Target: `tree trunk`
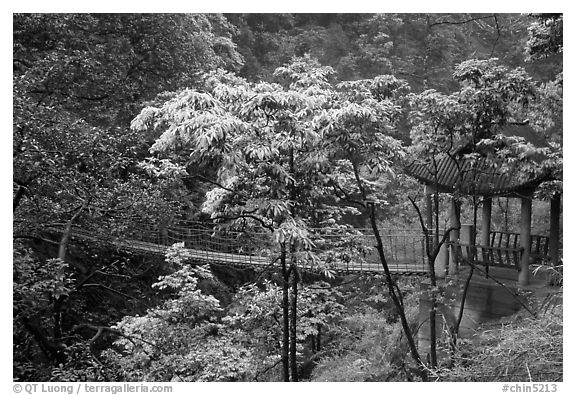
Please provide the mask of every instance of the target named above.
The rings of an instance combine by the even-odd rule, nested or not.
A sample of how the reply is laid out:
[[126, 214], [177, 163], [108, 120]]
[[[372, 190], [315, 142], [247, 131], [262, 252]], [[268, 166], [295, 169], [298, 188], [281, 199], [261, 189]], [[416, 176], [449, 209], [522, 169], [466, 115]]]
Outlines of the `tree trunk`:
[[64, 355], [65, 348], [63, 344], [55, 342], [49, 339], [39, 327], [38, 324], [34, 323], [27, 317], [23, 317], [22, 321], [25, 327], [32, 335], [38, 344], [44, 355], [53, 361], [57, 365], [65, 362], [65, 353]]
[[439, 195], [437, 191], [437, 189], [435, 189], [434, 196], [434, 214], [435, 222], [434, 243], [434, 247], [432, 248], [436, 248], [439, 244], [440, 239], [439, 216]]
[[19, 185], [16, 194], [13, 199], [13, 211], [14, 213], [26, 193], [26, 187], [22, 185]]
[[[77, 211], [68, 221], [62, 235], [59, 245], [58, 257], [62, 262], [66, 261], [67, 250], [71, 236], [72, 231], [72, 227], [77, 219], [81, 214], [87, 207], [89, 203], [89, 199], [86, 199], [81, 206]], [[83, 274], [87, 274], [87, 269], [81, 265], [75, 263], [75, 265]]]
[[[297, 357], [296, 353], [297, 349], [297, 301], [298, 291], [297, 287], [298, 283], [298, 273], [296, 265], [294, 261], [295, 246], [291, 243], [290, 251], [292, 260], [290, 269], [292, 276], [292, 295], [290, 303], [291, 307], [290, 323], [289, 328], [289, 338], [290, 342], [289, 351], [289, 360], [291, 375], [291, 379], [294, 383], [298, 381], [298, 374]], [[295, 160], [294, 149], [292, 146], [289, 153], [289, 161], [290, 173], [295, 179], [296, 175], [295, 168]], [[290, 194], [290, 198], [293, 202], [297, 202], [297, 189], [294, 181], [291, 181], [289, 186]], [[296, 217], [295, 205], [291, 205], [290, 210], [291, 216]], [[288, 273], [285, 281], [287, 289], [290, 273]]]
[[[439, 198], [437, 190], [435, 188], [434, 199], [435, 227], [433, 247], [427, 251], [429, 276], [430, 280], [430, 290], [429, 294], [431, 305], [429, 313], [430, 334], [430, 364], [432, 368], [437, 368], [437, 351], [436, 346], [437, 341], [436, 324], [437, 300], [436, 289], [437, 285], [435, 267], [435, 260], [439, 253], [432, 253], [429, 251], [439, 251], [440, 238], [439, 231]], [[427, 239], [430, 235], [426, 235]], [[431, 243], [427, 243], [427, 245], [431, 245]]]
[[369, 216], [373, 232], [376, 239], [376, 246], [383, 269], [384, 269], [388, 290], [401, 321], [401, 324], [409, 346], [412, 357], [416, 363], [420, 376], [423, 381], [428, 381], [428, 377], [423, 365], [415, 343], [414, 337], [410, 329], [410, 327], [406, 318], [402, 302], [396, 292], [397, 287], [393, 279], [387, 263], [383, 248], [383, 244], [376, 221], [375, 208], [373, 203], [369, 203]]
[[[437, 351], [436, 346], [437, 344], [436, 322], [436, 314], [438, 305], [436, 291], [437, 293], [437, 284], [434, 263], [438, 253], [431, 253], [429, 249], [427, 252], [428, 264], [428, 273], [430, 281], [430, 289], [428, 295], [430, 299], [431, 306], [429, 312], [429, 322], [430, 328], [429, 332], [430, 340], [430, 364], [433, 369], [437, 366]], [[438, 247], [439, 243], [434, 240], [434, 244]], [[436, 246], [433, 251], [439, 251]], [[425, 236], [429, 239], [429, 234]], [[431, 243], [427, 243], [429, 246]]]
[[[72, 231], [72, 227], [74, 223], [89, 204], [89, 199], [86, 199], [82, 205], [66, 224], [59, 246], [58, 257], [62, 262], [66, 262], [67, 250]], [[54, 323], [54, 338], [57, 339], [62, 337], [62, 309], [66, 296], [62, 295], [55, 300], [53, 317]], [[84, 275], [87, 271], [86, 268], [79, 264], [74, 264]]]
[[431, 368], [437, 368], [437, 343], [436, 322], [437, 300], [434, 288], [432, 291], [430, 292], [431, 306], [429, 313], [430, 333], [430, 364]]
[[[459, 230], [460, 226], [459, 221], [451, 221], [451, 227], [444, 232], [442, 239], [440, 239], [439, 230], [437, 226], [434, 237], [434, 242], [430, 241], [431, 236], [425, 223], [421, 211], [415, 201], [409, 197], [410, 201], [417, 212], [420, 223], [425, 239], [426, 248], [425, 252], [428, 264], [428, 276], [430, 280], [430, 284], [428, 296], [431, 304], [429, 312], [429, 320], [430, 328], [429, 332], [430, 340], [430, 348], [429, 361], [432, 368], [437, 367], [437, 341], [436, 322], [438, 306], [437, 292], [438, 292], [435, 264], [441, 250], [441, 247], [453, 233], [455, 230]], [[453, 217], [456, 217], [457, 208], [453, 205]]]
[[283, 319], [282, 324], [282, 351], [281, 355], [282, 361], [282, 373], [283, 381], [287, 382], [290, 380], [289, 371], [289, 275], [286, 264], [286, 251], [284, 242], [281, 246], [281, 254], [280, 258], [281, 264], [283, 281], [282, 286], [282, 315]]
[[292, 297], [291, 304], [290, 337], [290, 360], [291, 378], [293, 382], [298, 382], [298, 374], [297, 357], [296, 353], [297, 349], [297, 299], [298, 291], [297, 287], [298, 281], [298, 274], [297, 269], [294, 263], [292, 263]]
[[450, 341], [451, 359], [454, 360], [454, 356], [456, 351], [457, 340], [459, 335], [459, 330], [463, 317], [467, 295], [474, 272], [474, 266], [470, 265], [469, 270], [470, 270], [467, 277], [462, 294], [457, 318], [455, 323], [451, 329], [450, 327], [450, 334], [451, 338]]

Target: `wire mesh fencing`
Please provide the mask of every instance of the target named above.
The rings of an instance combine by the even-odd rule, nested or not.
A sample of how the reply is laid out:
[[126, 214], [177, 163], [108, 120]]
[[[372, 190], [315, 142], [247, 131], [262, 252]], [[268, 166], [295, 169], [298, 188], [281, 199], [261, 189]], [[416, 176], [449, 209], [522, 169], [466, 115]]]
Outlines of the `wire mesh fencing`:
[[[189, 258], [209, 263], [218, 263], [234, 265], [264, 266], [278, 265], [279, 250], [271, 232], [218, 229], [205, 224], [188, 222], [170, 226], [155, 224], [133, 224], [123, 232], [121, 237], [105, 232], [97, 233], [74, 227], [73, 233], [75, 237], [114, 245], [118, 248], [162, 254], [166, 252], [168, 247], [178, 243], [183, 243], [185, 253]], [[312, 243], [310, 249], [298, 254], [298, 265], [304, 268], [313, 270], [319, 267], [337, 272], [358, 273], [366, 272], [375, 273], [384, 273], [383, 265], [376, 247], [376, 241], [371, 229], [361, 229], [323, 228], [310, 230], [309, 236]], [[382, 241], [385, 260], [392, 273], [424, 273], [428, 270], [425, 258], [425, 238], [419, 230], [381, 229], [380, 233]]]

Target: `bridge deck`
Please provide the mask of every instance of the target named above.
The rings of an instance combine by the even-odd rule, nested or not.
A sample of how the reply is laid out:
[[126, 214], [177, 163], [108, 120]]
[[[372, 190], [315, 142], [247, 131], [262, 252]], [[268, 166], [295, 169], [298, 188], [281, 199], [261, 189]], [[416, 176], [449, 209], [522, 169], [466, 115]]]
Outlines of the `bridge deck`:
[[[139, 225], [131, 226], [132, 234], [124, 239], [116, 238], [110, 234], [95, 233], [82, 228], [73, 228], [72, 238], [112, 245], [121, 250], [128, 250], [158, 255], [165, 255], [169, 247], [176, 243], [184, 242], [184, 255], [195, 262], [259, 268], [280, 267], [270, 255], [273, 247], [270, 243], [270, 234], [254, 232], [217, 232], [203, 224], [189, 223], [184, 225], [161, 226], [157, 224]], [[320, 268], [305, 264], [299, 265], [302, 269], [314, 271], [330, 270], [337, 273], [369, 273], [378, 274], [385, 273], [374, 247], [375, 239], [370, 234], [371, 230], [349, 229], [343, 235], [340, 228], [330, 229], [323, 228], [314, 231], [314, 241], [318, 249], [317, 253], [337, 252], [339, 261], [327, 267]], [[416, 230], [387, 229], [382, 231], [381, 237], [384, 243], [385, 254], [390, 272], [398, 274], [425, 274], [428, 270], [425, 254], [425, 242], [421, 232]], [[487, 266], [517, 267], [522, 249], [517, 246], [518, 234], [493, 231], [491, 246], [469, 246], [453, 242], [447, 243], [472, 256], [477, 263]], [[548, 249], [548, 237], [532, 235], [531, 255], [538, 256]], [[353, 251], [354, 258], [347, 258], [347, 262], [341, 260], [344, 256], [341, 251]], [[358, 246], [363, 247], [364, 255], [360, 260], [357, 255]], [[62, 233], [62, 227], [53, 227], [50, 231]], [[269, 253], [262, 254], [267, 248]]]
[[[279, 263], [274, 263], [271, 258], [252, 254], [242, 254], [193, 248], [186, 246], [183, 252], [186, 257], [194, 261], [211, 264], [217, 264], [258, 268], [279, 267]], [[158, 243], [136, 240], [123, 240], [100, 237], [92, 233], [79, 229], [75, 229], [72, 234], [72, 238], [88, 241], [101, 242], [112, 245], [118, 249], [160, 255], [165, 255], [169, 247]], [[356, 262], [340, 263], [326, 268], [337, 273], [364, 273], [383, 274], [384, 270], [375, 253], [369, 253], [364, 261]], [[428, 271], [423, 259], [416, 259], [417, 255], [413, 254], [413, 258], [391, 256], [388, 263], [390, 271], [396, 274], [424, 274]], [[301, 268], [307, 270], [319, 270], [303, 264]]]

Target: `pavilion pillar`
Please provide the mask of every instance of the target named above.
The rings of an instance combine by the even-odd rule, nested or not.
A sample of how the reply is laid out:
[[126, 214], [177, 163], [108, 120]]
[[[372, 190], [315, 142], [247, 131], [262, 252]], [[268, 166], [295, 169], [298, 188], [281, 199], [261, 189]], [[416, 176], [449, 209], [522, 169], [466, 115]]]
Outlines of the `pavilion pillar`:
[[425, 219], [426, 225], [426, 239], [428, 247], [432, 251], [434, 247], [433, 236], [432, 228], [433, 230], [433, 207], [432, 196], [433, 192], [431, 187], [429, 185], [425, 185], [424, 189], [426, 208]]
[[[450, 236], [450, 241], [453, 243], [458, 243], [460, 239], [460, 229], [461, 225], [460, 220], [460, 203], [457, 198], [453, 197], [450, 204], [450, 228], [456, 228], [452, 230]], [[457, 248], [460, 248], [452, 244], [449, 250], [449, 274], [454, 275], [458, 273], [458, 263]]]
[[490, 246], [490, 234], [492, 206], [492, 197], [484, 197], [482, 205], [482, 225], [481, 223], [482, 228], [481, 239], [480, 244], [484, 246]]
[[[426, 202], [426, 218], [425, 218], [428, 235], [428, 239], [429, 247], [431, 251], [435, 249], [439, 242], [439, 238], [435, 226], [434, 215], [438, 208], [438, 199], [434, 188], [426, 184], [424, 189]], [[445, 278], [447, 271], [449, 259], [447, 246], [443, 245], [440, 249], [434, 261], [434, 267], [435, 275], [439, 278]], [[432, 199], [434, 194], [434, 200]]]
[[448, 247], [445, 242], [440, 248], [435, 260], [434, 263], [435, 274], [437, 278], [445, 278], [448, 270], [449, 256], [449, 251]]
[[476, 236], [475, 232], [474, 225], [470, 224], [461, 225], [460, 239], [460, 243], [463, 247], [462, 252], [463, 257], [466, 259], [475, 260], [474, 253], [476, 242]]
[[425, 195], [426, 209], [426, 225], [429, 232], [433, 227], [433, 212], [432, 195], [433, 193], [432, 188], [427, 185], [426, 184], [424, 191]]
[[555, 194], [551, 200], [550, 205], [550, 215], [549, 248], [549, 255], [553, 266], [557, 266], [559, 263], [559, 248], [560, 226], [560, 216], [561, 198], [560, 194]]
[[521, 200], [520, 238], [520, 245], [523, 249], [520, 262], [520, 270], [518, 280], [519, 285], [523, 286], [529, 284], [530, 280], [529, 262], [530, 262], [531, 232], [532, 199], [524, 197]]

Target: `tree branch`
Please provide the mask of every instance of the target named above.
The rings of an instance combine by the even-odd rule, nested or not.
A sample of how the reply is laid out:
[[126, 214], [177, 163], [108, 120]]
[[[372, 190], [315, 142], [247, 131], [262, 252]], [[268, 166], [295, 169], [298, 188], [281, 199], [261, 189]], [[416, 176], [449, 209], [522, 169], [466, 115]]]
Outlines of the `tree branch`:
[[[332, 186], [334, 190], [335, 194], [338, 198], [343, 199], [351, 203], [356, 204], [362, 207], [362, 208], [366, 208], [366, 205], [362, 202], [358, 200], [352, 198], [349, 193], [346, 192], [337, 182], [333, 181], [331, 181]], [[343, 197], [338, 195], [338, 189], [343, 195]]]
[[419, 221], [422, 229], [425, 234], [426, 242], [426, 252], [427, 256], [431, 259], [435, 259], [438, 254], [441, 247], [446, 241], [449, 236], [451, 231], [460, 229], [460, 227], [451, 227], [445, 231], [442, 238], [439, 242], [435, 247], [432, 253], [429, 248], [429, 244], [428, 240], [429, 236], [427, 230], [427, 228], [424, 223], [423, 218], [421, 211], [417, 205], [412, 197], [408, 196], [408, 198], [416, 210], [418, 215]]
[[[100, 271], [102, 270], [97, 269], [77, 284], [75, 288], [72, 292], [79, 290], [87, 281], [95, 275], [95, 274], [100, 273], [107, 274]], [[119, 262], [121, 261], [117, 260], [116, 260], [102, 268], [103, 271], [104, 270], [114, 265]]]
[[98, 326], [86, 323], [82, 323], [84, 324], [79, 324], [72, 327], [72, 331], [76, 332], [82, 329], [89, 329], [93, 330], [97, 332], [95, 336], [90, 339], [90, 343], [96, 341], [101, 334], [106, 331], [120, 336], [125, 338], [135, 344], [133, 340], [135, 339], [142, 342], [152, 346], [160, 350], [160, 347], [155, 344], [140, 337], [132, 336], [127, 335], [121, 331], [117, 329], [105, 326]]
[[230, 188], [226, 187], [219, 183], [215, 181], [209, 179], [203, 176], [196, 174], [198, 175], [193, 175], [186, 177], [182, 177], [185, 178], [198, 178], [202, 180], [234, 194], [239, 195], [246, 198], [246, 196], [237, 191]]
[[272, 232], [274, 231], [274, 229], [273, 224], [267, 224], [263, 218], [257, 216], [252, 213], [242, 213], [237, 215], [229, 216], [217, 216], [212, 219], [215, 219], [234, 220], [242, 218], [248, 218], [256, 220], [258, 222], [265, 228]]
[[13, 63], [19, 63], [23, 65], [28, 68], [30, 68], [32, 67], [32, 63], [24, 59], [18, 58], [13, 58]]
[[462, 21], [443, 21], [431, 23], [428, 27], [431, 28], [435, 26], [446, 24], [451, 25], [460, 25], [465, 24], [476, 21], [485, 19], [489, 19], [494, 17], [497, 15], [493, 14], [490, 14], [492, 15], [469, 18], [469, 19]]
[[51, 244], [56, 245], [60, 245], [60, 242], [55, 241], [40, 237], [41, 236], [29, 235], [19, 234], [13, 236], [13, 239], [28, 239], [42, 241]]
[[25, 185], [18, 185], [18, 189], [13, 199], [13, 214], [20, 204], [21, 200], [28, 194], [28, 187]]
[[126, 294], [122, 292], [106, 286], [101, 284], [84, 284], [83, 283], [82, 288], [100, 288], [116, 294], [139, 302], [145, 307], [151, 310], [153, 308], [150, 306], [139, 298]]
[[493, 44], [492, 49], [490, 56], [491, 57], [493, 57], [495, 49], [496, 46], [500, 38], [501, 34], [500, 25], [499, 27], [498, 19], [496, 14], [493, 15], [493, 16], [497, 32], [497, 36]]
[[509, 288], [503, 283], [493, 276], [481, 266], [477, 265], [471, 260], [462, 258], [464, 262], [475, 269], [479, 270], [488, 278], [489, 278], [502, 287], [527, 311], [535, 318], [537, 317], [537, 314], [532, 311], [518, 296], [518, 295]]
[[279, 359], [277, 362], [272, 365], [268, 367], [262, 371], [257, 372], [255, 376], [254, 377], [255, 381], [258, 381], [258, 376], [267, 372], [275, 367], [282, 362], [282, 359]]
[[358, 168], [356, 163], [352, 160], [350, 160], [350, 161], [352, 165], [354, 176], [355, 178], [363, 200], [366, 200], [367, 196], [365, 188], [363, 183], [360, 177]]

